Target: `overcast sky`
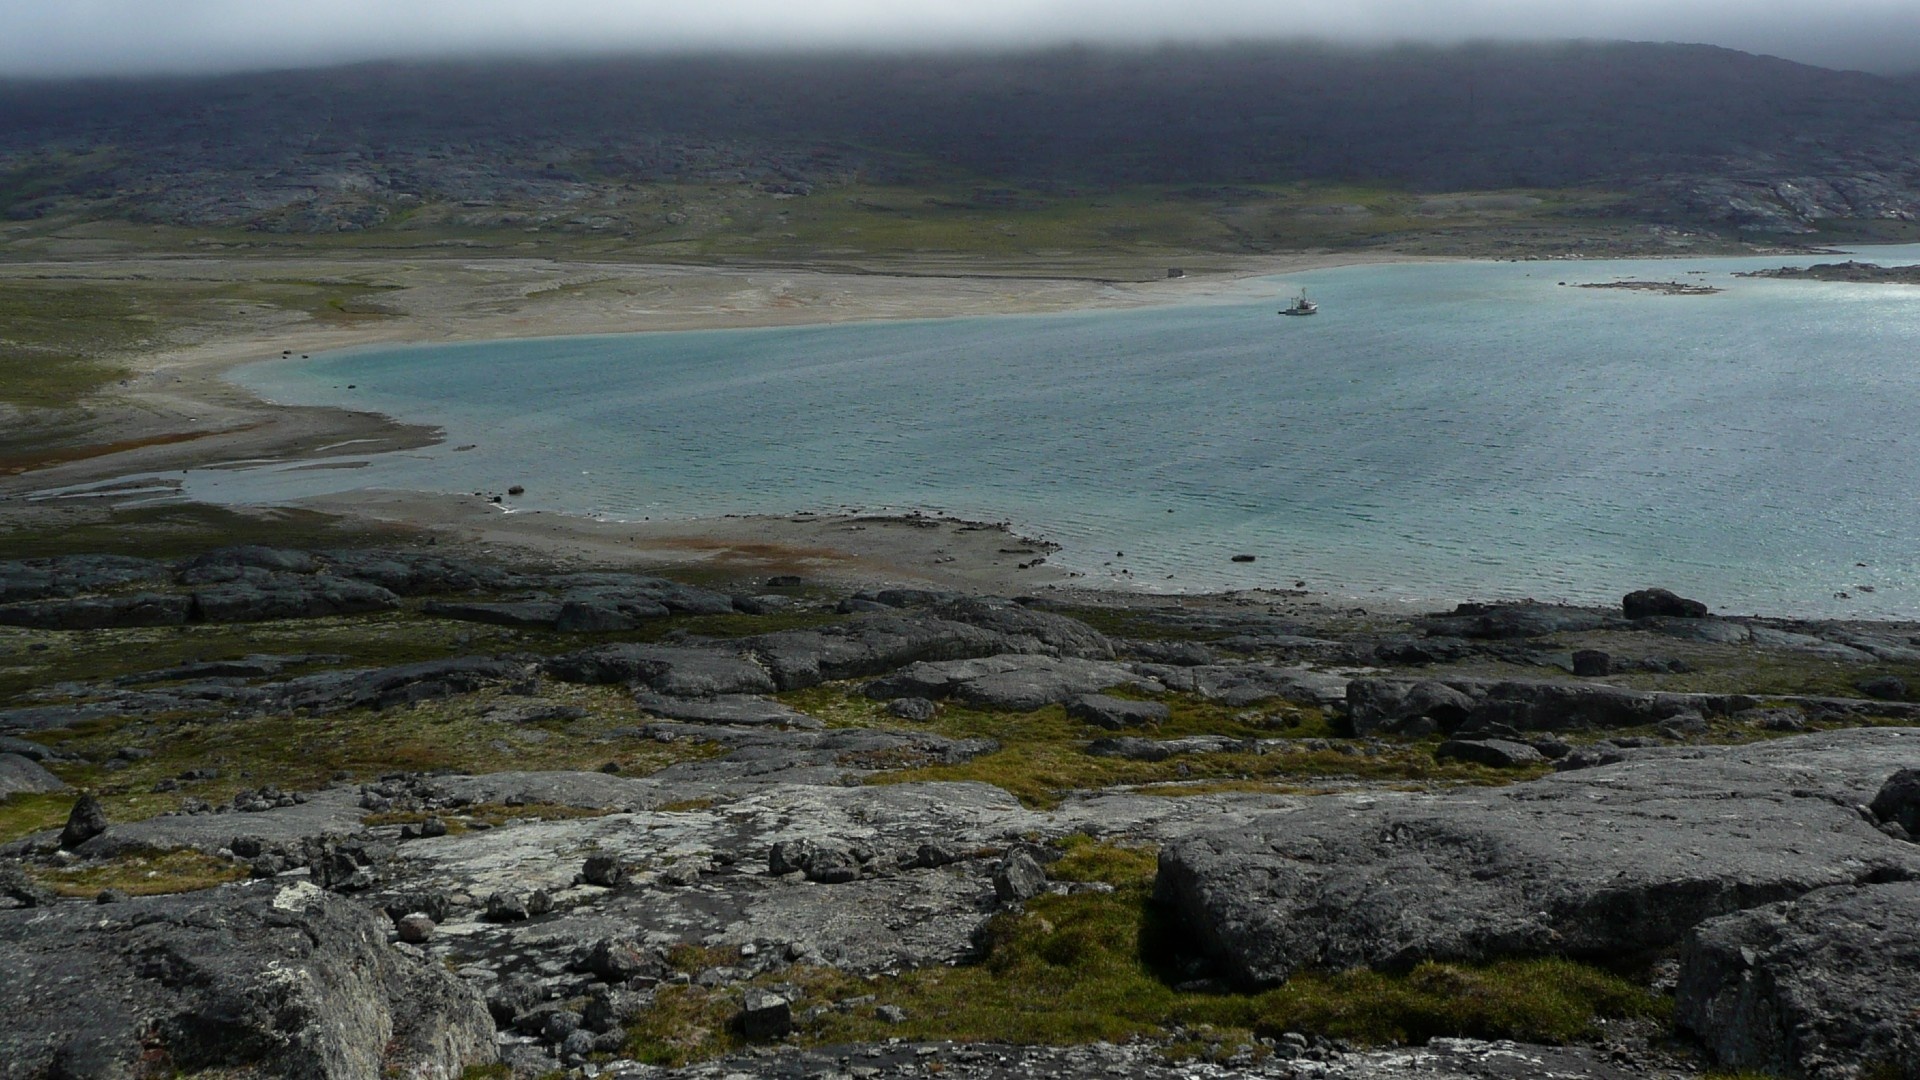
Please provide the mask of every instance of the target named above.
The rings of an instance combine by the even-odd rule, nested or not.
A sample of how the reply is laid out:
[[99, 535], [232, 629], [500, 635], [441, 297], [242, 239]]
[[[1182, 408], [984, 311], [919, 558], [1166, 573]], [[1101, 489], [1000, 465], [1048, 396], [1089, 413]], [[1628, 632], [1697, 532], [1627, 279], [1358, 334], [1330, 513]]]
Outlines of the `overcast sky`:
[[1711, 43], [1823, 65], [1889, 71], [1920, 71], [1920, 0], [943, 0], [371, 0], [0, 0], [0, 76], [258, 69], [389, 57], [564, 50], [667, 50], [801, 46], [987, 46], [1319, 37], [1338, 41], [1459, 40], [1465, 38], [1610, 38]]

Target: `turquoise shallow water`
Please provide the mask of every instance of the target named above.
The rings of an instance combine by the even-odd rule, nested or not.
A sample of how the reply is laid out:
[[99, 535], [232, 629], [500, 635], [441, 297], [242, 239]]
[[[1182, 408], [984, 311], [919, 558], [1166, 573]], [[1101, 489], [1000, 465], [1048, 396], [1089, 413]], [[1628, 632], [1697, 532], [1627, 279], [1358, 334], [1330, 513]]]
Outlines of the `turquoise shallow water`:
[[[249, 366], [235, 377], [271, 400], [365, 408], [447, 428], [444, 446], [370, 458], [365, 469], [205, 471], [188, 477], [189, 494], [218, 501], [269, 501], [362, 487], [466, 492], [524, 483], [526, 507], [627, 518], [848, 508], [926, 508], [1013, 522], [1066, 545], [1053, 560], [1101, 580], [1172, 590], [1306, 584], [1334, 594], [1439, 600], [1519, 596], [1596, 602], [1651, 583], [1678, 589], [1730, 612], [1920, 616], [1920, 288], [1734, 279], [1730, 271], [1815, 259], [1409, 265], [1342, 268], [1250, 283], [1237, 295], [1148, 310], [529, 341], [369, 350]], [[1675, 297], [1557, 285], [1629, 278], [1700, 281], [1727, 289], [1711, 297]], [[1323, 307], [1314, 319], [1276, 318], [1282, 297], [1303, 284]], [[1881, 263], [1920, 261], [1920, 247], [1872, 251]]]

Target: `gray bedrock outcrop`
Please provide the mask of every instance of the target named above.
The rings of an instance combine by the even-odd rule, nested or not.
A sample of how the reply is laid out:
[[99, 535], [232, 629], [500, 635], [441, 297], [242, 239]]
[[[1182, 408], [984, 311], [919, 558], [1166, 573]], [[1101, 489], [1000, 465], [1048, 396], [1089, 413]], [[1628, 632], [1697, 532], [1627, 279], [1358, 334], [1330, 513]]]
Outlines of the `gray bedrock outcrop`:
[[[1248, 813], [1296, 801], [1287, 797], [1240, 794], [1177, 801], [1119, 794], [1070, 799], [1052, 811], [1030, 810], [999, 788], [977, 783], [910, 783], [859, 787], [775, 784], [726, 802], [671, 811], [645, 810], [577, 820], [532, 821], [484, 832], [403, 842], [372, 899], [398, 910], [427, 897], [449, 898], [434, 943], [501, 976], [524, 970], [548, 977], [592, 970], [583, 955], [604, 940], [629, 940], [648, 948], [684, 943], [752, 946], [761, 956], [821, 963], [860, 973], [954, 961], [974, 954], [978, 929], [1001, 907], [993, 875], [1007, 850], [1077, 832], [1150, 842], [1245, 818]], [[487, 896], [540, 892], [551, 898], [551, 914], [504, 923], [484, 917]], [[793, 860], [774, 858], [776, 844], [789, 854], [802, 847], [847, 872], [824, 876], [788, 871]], [[585, 883], [585, 861], [594, 857], [611, 859], [624, 871], [622, 887], [609, 889]]]
[[[1755, 695], [1642, 691], [1600, 683], [1559, 680], [1366, 676], [1345, 682], [1347, 722], [1356, 736], [1395, 734], [1422, 736], [1437, 732], [1460, 733], [1509, 730], [1558, 732], [1643, 726], [1682, 715], [1727, 716], [1759, 708], [1763, 700]], [[1793, 706], [1796, 710], [1856, 716], [1885, 716], [1920, 721], [1920, 706], [1907, 703], [1840, 698], [1771, 696], [1764, 700]]]
[[[729, 799], [779, 785], [857, 785], [877, 771], [909, 764], [956, 764], [998, 748], [993, 740], [949, 738], [923, 732], [864, 729], [788, 731], [662, 722], [631, 733], [661, 742], [685, 739], [716, 743], [727, 751], [719, 756], [681, 762], [641, 778], [586, 771], [508, 771], [476, 775], [417, 776], [371, 784], [332, 787], [238, 810], [229, 805], [208, 812], [167, 814], [126, 823], [114, 823], [76, 848], [86, 858], [105, 858], [144, 851], [190, 848], [212, 854], [234, 850], [236, 837], [302, 865], [308, 845], [363, 832], [362, 819], [372, 811], [401, 810], [454, 813], [473, 805], [551, 805], [593, 810], [634, 811], [690, 800]], [[0, 848], [7, 852], [49, 849], [58, 833], [46, 832]]]
[[867, 683], [862, 692], [879, 701], [901, 698], [954, 699], [979, 707], [1027, 711], [1070, 702], [1083, 695], [1122, 686], [1146, 693], [1185, 692], [1234, 706], [1280, 698], [1310, 704], [1328, 704], [1343, 699], [1348, 681], [1344, 676], [1315, 672], [1303, 667], [1251, 663], [1178, 666], [1155, 663], [1130, 663], [1031, 653], [1010, 653], [951, 660], [920, 661]]
[[1823, 1080], [1920, 1075], [1920, 881], [1822, 889], [1802, 897], [1707, 921], [1690, 932], [1682, 952], [1676, 1000], [1678, 1024], [1695, 1034], [1717, 1062], [1725, 1066]]
[[936, 1064], [942, 1080], [1027, 1080], [1036, 1076], [1064, 1080], [1458, 1080], [1676, 1080], [1696, 1074], [1667, 1064], [1619, 1061], [1604, 1050], [1587, 1047], [1555, 1047], [1462, 1039], [1435, 1039], [1418, 1048], [1339, 1051], [1319, 1044], [1298, 1048], [1278, 1039], [1262, 1053], [1218, 1062], [1168, 1060], [1161, 1045], [1150, 1043], [1119, 1045], [1103, 1043], [1062, 1047], [956, 1043], [859, 1044], [744, 1054], [676, 1069], [620, 1064], [601, 1074], [615, 1080], [807, 1080], [818, 1077], [927, 1075]]
[[917, 662], [865, 685], [864, 694], [877, 700], [912, 697], [936, 700], [952, 697], [976, 707], [1029, 711], [1121, 685], [1148, 692], [1164, 692], [1163, 685], [1137, 675], [1126, 665], [1114, 662], [1038, 655], [997, 655], [972, 659]]
[[901, 612], [864, 612], [842, 623], [806, 630], [783, 631], [741, 639], [734, 647], [766, 667], [780, 689], [799, 689], [827, 681], [880, 675], [919, 661], [965, 660], [1002, 654], [1032, 654], [1091, 660], [1111, 660], [1114, 651], [1106, 637], [1074, 619], [1002, 600], [964, 598]]
[[0, 913], [0, 1078], [141, 1076], [155, 1063], [186, 1071], [235, 1067], [234, 1076], [268, 1076], [315, 1080], [362, 1080], [373, 1075], [448, 1080], [496, 1058], [493, 1026], [480, 995], [435, 960], [388, 944], [388, 922], [367, 907], [329, 894], [304, 881], [277, 881], [230, 887], [192, 895], [127, 900], [111, 906], [70, 904]]
[[217, 708], [234, 717], [289, 710], [333, 712], [366, 707], [381, 708], [467, 693], [489, 685], [528, 683], [538, 671], [533, 662], [521, 657], [464, 656], [429, 660], [383, 668], [328, 670], [274, 682], [252, 683], [244, 676], [199, 677], [165, 686], [145, 686], [145, 678], [90, 684], [64, 684], [54, 689], [71, 702], [0, 710], [0, 733], [28, 733], [62, 729], [102, 716], [136, 716]]
[[17, 753], [5, 752], [0, 754], [0, 800], [16, 794], [47, 793], [67, 790], [68, 786], [38, 762]]
[[1174, 842], [1162, 850], [1156, 891], [1232, 977], [1249, 984], [1273, 984], [1305, 968], [1405, 967], [1425, 959], [1471, 960], [1549, 954], [1617, 958], [1671, 947], [1702, 920], [1834, 886], [1920, 878], [1920, 847], [1883, 834], [1865, 807], [1889, 776], [1920, 757], [1920, 728], [1842, 730], [1739, 747], [1661, 748], [1630, 751], [1616, 764], [1567, 772], [1503, 789], [1323, 797], [1303, 806]]
[[594, 683], [636, 683], [660, 693], [682, 696], [769, 692], [810, 687], [824, 681], [877, 675], [920, 661], [970, 659], [1015, 653], [1110, 661], [1114, 651], [1105, 637], [1076, 620], [1044, 611], [1030, 610], [1010, 601], [963, 598], [909, 610], [865, 611], [842, 623], [683, 646], [615, 645], [589, 649], [548, 660], [544, 670], [563, 681]]

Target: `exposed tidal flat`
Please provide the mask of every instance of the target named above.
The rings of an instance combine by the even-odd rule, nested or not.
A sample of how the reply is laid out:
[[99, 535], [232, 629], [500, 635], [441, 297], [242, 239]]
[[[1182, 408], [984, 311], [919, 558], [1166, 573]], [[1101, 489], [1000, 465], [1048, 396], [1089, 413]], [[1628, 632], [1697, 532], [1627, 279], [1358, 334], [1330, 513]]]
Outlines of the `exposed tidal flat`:
[[[1175, 591], [1294, 586], [1365, 599], [1437, 600], [1524, 596], [1587, 603], [1660, 582], [1733, 611], [1867, 617], [1920, 615], [1919, 510], [1912, 501], [1920, 438], [1909, 421], [1920, 404], [1920, 296], [1903, 286], [1734, 278], [1734, 272], [1822, 258], [1362, 265], [1253, 281], [1188, 302], [1143, 309], [363, 349], [249, 366], [233, 377], [270, 400], [371, 410], [445, 429], [441, 444], [320, 470], [285, 466], [191, 471], [184, 493], [219, 503], [271, 502], [369, 489], [464, 493], [526, 487], [505, 506], [626, 520], [844, 509], [916, 508], [1012, 522], [1063, 546], [1049, 559], [1087, 581]], [[1613, 280], [1671, 280], [1723, 288], [1709, 297], [1569, 287]], [[1282, 297], [1303, 285], [1323, 308], [1314, 319], [1276, 319]], [[1874, 249], [1880, 263], [1914, 261], [1920, 249]]]

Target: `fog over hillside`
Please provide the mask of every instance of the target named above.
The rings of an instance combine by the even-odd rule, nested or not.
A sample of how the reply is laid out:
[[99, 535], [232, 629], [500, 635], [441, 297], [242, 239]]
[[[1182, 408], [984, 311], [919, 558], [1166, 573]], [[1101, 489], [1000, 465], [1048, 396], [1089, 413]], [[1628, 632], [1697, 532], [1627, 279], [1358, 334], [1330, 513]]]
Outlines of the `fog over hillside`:
[[54, 212], [310, 230], [378, 224], [403, 205], [442, 199], [546, 206], [646, 183], [786, 184], [794, 195], [837, 184], [974, 183], [1045, 195], [1132, 185], [1213, 187], [1305, 181], [1374, 183], [1423, 192], [1596, 185], [1640, 194], [1647, 214], [1791, 230], [1822, 218], [1911, 218], [1920, 203], [1920, 81], [1835, 71], [1708, 46], [1562, 43], [1373, 49], [1299, 45], [1166, 46], [1131, 49], [1065, 48], [1014, 52], [716, 54], [555, 60], [390, 62], [256, 75], [0, 83], [0, 212], [19, 220]]
[[679, 4], [643, 0], [415, 0], [401, 6], [357, 0], [178, 0], [165, 4], [120, 0], [54, 4], [0, 0], [7, 35], [0, 39], [0, 75], [125, 74], [254, 70], [372, 60], [559, 52], [673, 52], [723, 50], [990, 48], [1019, 49], [1068, 45], [1223, 44], [1306, 38], [1347, 45], [1454, 44], [1476, 40], [1611, 39], [1705, 43], [1825, 66], [1895, 73], [1920, 69], [1920, 9], [1906, 0], [1832, 0], [1815, 6], [1775, 0], [1628, 0], [1576, 5], [1536, 0], [1352, 0], [1337, 5], [1297, 0], [1201, 0], [1175, 5], [1143, 0], [823, 0], [805, 5], [756, 0]]

